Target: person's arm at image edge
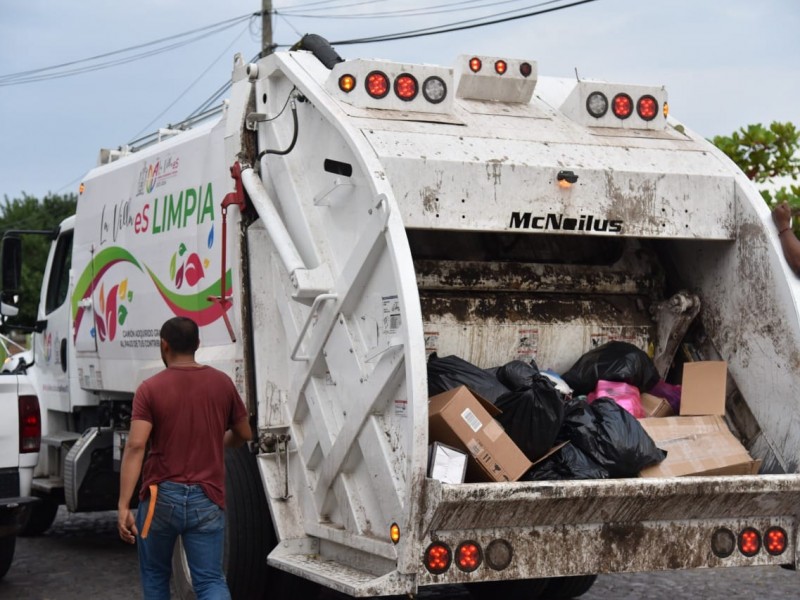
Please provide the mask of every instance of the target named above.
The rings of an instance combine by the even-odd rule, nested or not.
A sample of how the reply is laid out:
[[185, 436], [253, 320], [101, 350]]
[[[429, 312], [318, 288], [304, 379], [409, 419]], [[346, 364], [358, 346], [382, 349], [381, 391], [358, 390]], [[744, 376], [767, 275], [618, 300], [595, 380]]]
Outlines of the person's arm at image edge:
[[783, 252], [789, 266], [796, 274], [800, 275], [800, 240], [798, 240], [791, 228], [791, 209], [787, 203], [783, 202], [775, 207], [772, 213], [772, 217], [777, 229]]

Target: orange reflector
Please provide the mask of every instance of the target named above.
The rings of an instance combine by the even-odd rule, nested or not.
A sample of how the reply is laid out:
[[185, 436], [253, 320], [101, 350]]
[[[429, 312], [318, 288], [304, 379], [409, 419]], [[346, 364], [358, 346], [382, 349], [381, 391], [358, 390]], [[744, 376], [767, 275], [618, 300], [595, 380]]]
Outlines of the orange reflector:
[[739, 534], [738, 543], [739, 549], [742, 554], [748, 557], [754, 556], [759, 552], [761, 545], [761, 540], [758, 531], [753, 528], [747, 527]]
[[497, 74], [502, 75], [507, 71], [507, 64], [504, 60], [499, 60], [495, 62], [495, 70]]
[[787, 534], [781, 527], [771, 527], [764, 533], [764, 546], [768, 553], [773, 556], [782, 554], [786, 550], [787, 542]]
[[663, 109], [663, 114], [665, 118], [668, 117], [669, 111], [669, 106], [667, 102], [664, 102]]
[[452, 559], [450, 549], [446, 544], [439, 542], [434, 542], [426, 549], [424, 563], [428, 571], [434, 574], [440, 574], [445, 572], [449, 567]]
[[374, 98], [380, 99], [386, 96], [389, 91], [389, 81], [387, 76], [383, 73], [379, 71], [373, 71], [367, 75], [366, 86], [368, 94]]
[[393, 543], [396, 544], [400, 541], [400, 530], [399, 526], [395, 523], [393, 523], [390, 528], [390, 538]]
[[351, 92], [355, 88], [356, 84], [355, 77], [349, 74], [344, 74], [339, 79], [339, 89], [347, 93]]
[[471, 572], [477, 569], [480, 565], [482, 561], [482, 555], [480, 547], [474, 542], [468, 541], [469, 542], [464, 542], [459, 545], [456, 552], [456, 564], [460, 570], [467, 572]]
[[85, 184], [83, 183], [81, 183], [79, 187], [79, 194], [82, 194], [85, 190]]
[[477, 73], [477, 72], [481, 70], [482, 66], [482, 62], [479, 58], [475, 57], [472, 57], [469, 62], [469, 66], [472, 71]]

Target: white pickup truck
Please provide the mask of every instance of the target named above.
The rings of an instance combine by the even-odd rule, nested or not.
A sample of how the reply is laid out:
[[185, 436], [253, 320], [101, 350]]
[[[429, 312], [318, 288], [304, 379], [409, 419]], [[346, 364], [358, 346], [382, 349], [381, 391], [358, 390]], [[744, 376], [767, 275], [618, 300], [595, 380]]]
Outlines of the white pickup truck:
[[[32, 507], [39, 501], [30, 495], [34, 469], [38, 461], [41, 435], [41, 416], [37, 395], [25, 372], [31, 358], [31, 352], [21, 352], [8, 357], [0, 369], [0, 578], [7, 573], [13, 560], [17, 536], [27, 524]], [[0, 342], [8, 353], [8, 343], [14, 343], [0, 334]]]

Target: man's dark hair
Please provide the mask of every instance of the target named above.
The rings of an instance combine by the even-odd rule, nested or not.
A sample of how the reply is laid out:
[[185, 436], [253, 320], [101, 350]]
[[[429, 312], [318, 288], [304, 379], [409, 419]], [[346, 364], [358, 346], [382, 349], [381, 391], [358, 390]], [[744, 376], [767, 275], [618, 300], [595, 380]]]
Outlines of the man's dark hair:
[[196, 351], [199, 346], [199, 330], [197, 324], [192, 320], [186, 317], [173, 317], [164, 323], [160, 331], [160, 337], [165, 340], [173, 351], [180, 353], [192, 353]]

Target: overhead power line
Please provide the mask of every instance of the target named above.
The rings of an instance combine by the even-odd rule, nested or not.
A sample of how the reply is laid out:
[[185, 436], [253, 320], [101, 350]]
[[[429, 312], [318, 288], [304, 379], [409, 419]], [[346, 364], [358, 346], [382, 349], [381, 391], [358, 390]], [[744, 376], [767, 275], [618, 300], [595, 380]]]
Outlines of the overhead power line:
[[[400, 40], [478, 28], [549, 13], [593, 2], [597, 0], [580, 0], [571, 3], [517, 15], [475, 23], [478, 19], [472, 19], [454, 23], [408, 31], [369, 37], [336, 41], [331, 42], [332, 45], [348, 45]], [[550, 0], [533, 6], [543, 6], [553, 2]], [[483, 19], [492, 17], [481, 17]]]
[[[79, 74], [104, 69], [149, 57], [190, 44], [226, 30], [253, 17], [253, 14], [247, 14], [156, 40], [109, 52], [85, 58], [49, 66], [0, 76], [0, 86], [8, 86], [73, 76]], [[134, 54], [104, 61], [101, 59], [127, 54], [137, 50], [148, 48], [189, 37], [183, 40]]]
[[[402, 18], [478, 10], [506, 4], [523, 2], [525, 0], [505, 0], [488, 2], [484, 0], [461, 0], [457, 2], [452, 2], [430, 6], [359, 14], [335, 14], [323, 11], [316, 11], [312, 14], [301, 10], [275, 10], [276, 14], [298, 18], [337, 19], [370, 19], [392, 17]], [[335, 10], [349, 6], [358, 6], [359, 4], [332, 7], [327, 10]], [[528, 6], [516, 10], [524, 10], [532, 7]], [[551, 0], [557, 2], [562, 0]]]

